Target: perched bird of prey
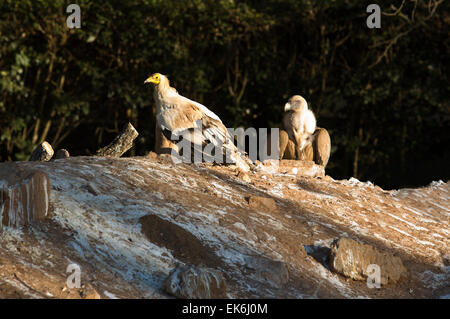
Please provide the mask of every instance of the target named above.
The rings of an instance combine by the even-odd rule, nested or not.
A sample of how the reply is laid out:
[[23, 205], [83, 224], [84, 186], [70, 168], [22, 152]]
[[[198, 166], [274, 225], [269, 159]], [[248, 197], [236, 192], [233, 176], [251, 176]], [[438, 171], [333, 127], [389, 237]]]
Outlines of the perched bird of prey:
[[283, 125], [290, 139], [295, 142], [297, 158], [299, 159], [303, 157], [302, 154], [306, 146], [311, 143], [314, 132], [316, 128], [316, 120], [314, 115], [311, 110], [309, 110], [306, 100], [300, 95], [294, 95], [287, 102], [284, 109], [285, 113], [283, 117]]
[[[188, 138], [192, 143], [206, 145], [208, 142], [222, 149], [222, 154], [228, 153], [232, 162], [245, 172], [249, 171], [249, 162], [239, 152], [228, 132], [219, 117], [203, 105], [178, 94], [177, 90], [170, 86], [168, 78], [160, 73], [155, 73], [146, 79], [144, 83], [152, 83], [154, 86], [154, 99], [156, 103], [157, 111], [157, 121], [164, 135], [170, 139], [171, 136], [175, 137], [174, 140], [178, 140], [179, 137]], [[195, 128], [201, 127], [201, 136], [186, 134], [190, 132], [196, 132]]]

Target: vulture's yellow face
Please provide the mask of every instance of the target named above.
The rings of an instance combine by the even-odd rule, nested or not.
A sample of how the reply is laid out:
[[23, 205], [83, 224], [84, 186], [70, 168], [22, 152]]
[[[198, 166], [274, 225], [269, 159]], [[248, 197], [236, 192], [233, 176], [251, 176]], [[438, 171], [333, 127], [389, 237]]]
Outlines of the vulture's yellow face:
[[156, 85], [158, 85], [161, 81], [161, 74], [157, 73], [154, 73], [153, 75], [146, 79], [144, 83], [152, 83]]

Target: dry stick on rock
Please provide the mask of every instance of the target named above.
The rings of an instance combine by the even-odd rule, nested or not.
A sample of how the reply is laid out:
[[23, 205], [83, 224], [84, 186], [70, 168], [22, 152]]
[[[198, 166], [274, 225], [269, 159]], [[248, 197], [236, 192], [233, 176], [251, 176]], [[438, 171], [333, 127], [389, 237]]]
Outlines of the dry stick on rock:
[[97, 156], [120, 157], [128, 150], [132, 147], [133, 141], [139, 134], [131, 124], [132, 123], [128, 123], [122, 130], [116, 138], [108, 145], [98, 150], [96, 153]]
[[30, 157], [29, 161], [49, 161], [52, 157], [54, 153], [54, 151], [51, 146], [48, 142], [45, 141], [35, 148]]

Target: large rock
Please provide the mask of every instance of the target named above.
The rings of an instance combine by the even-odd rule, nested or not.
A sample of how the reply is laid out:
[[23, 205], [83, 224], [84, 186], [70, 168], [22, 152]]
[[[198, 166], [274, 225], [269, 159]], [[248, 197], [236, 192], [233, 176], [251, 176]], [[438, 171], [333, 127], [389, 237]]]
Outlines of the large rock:
[[168, 293], [179, 298], [188, 299], [211, 299], [226, 298], [226, 285], [225, 280], [221, 272], [210, 268], [190, 266], [183, 266], [175, 269], [169, 276], [164, 283], [164, 287], [167, 293]]
[[247, 198], [248, 203], [250, 207], [256, 210], [261, 211], [275, 211], [277, 210], [277, 206], [275, 201], [273, 198], [260, 196], [252, 195]]
[[269, 259], [264, 257], [246, 257], [246, 267], [252, 270], [259, 282], [264, 282], [275, 288], [282, 288], [288, 283], [289, 279], [289, 275], [287, 267], [285, 263], [280, 261], [274, 260]]
[[52, 159], [65, 159], [70, 157], [70, 153], [65, 149], [59, 149], [54, 155]]
[[212, 248], [208, 246], [187, 230], [173, 222], [161, 218], [155, 215], [146, 215], [139, 219], [142, 227], [141, 230], [148, 240], [157, 245], [169, 249], [173, 256], [184, 263], [189, 264], [203, 265], [207, 267], [217, 268], [221, 266], [222, 262], [214, 252]]
[[29, 224], [34, 221], [45, 219], [49, 214], [50, 185], [50, 181], [48, 177], [45, 173], [38, 171], [20, 168], [16, 163], [0, 163], [0, 229], [2, 225], [7, 226], [18, 227]]
[[382, 252], [369, 245], [362, 244], [348, 238], [341, 238], [332, 244], [330, 256], [330, 265], [333, 270], [347, 277], [357, 280], [367, 280], [368, 275], [374, 271], [368, 266], [374, 264], [379, 266], [381, 275], [380, 281], [381, 285], [385, 285], [389, 283], [395, 283], [407, 276], [407, 271], [400, 258], [388, 253]]

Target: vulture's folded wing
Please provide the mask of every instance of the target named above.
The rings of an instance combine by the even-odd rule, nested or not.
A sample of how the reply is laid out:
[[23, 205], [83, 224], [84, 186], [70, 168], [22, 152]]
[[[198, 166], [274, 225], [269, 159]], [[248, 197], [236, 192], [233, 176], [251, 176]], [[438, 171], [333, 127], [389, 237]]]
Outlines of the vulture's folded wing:
[[165, 113], [164, 117], [164, 121], [160, 123], [162, 130], [166, 130], [170, 132], [176, 137], [182, 136], [187, 130], [191, 130], [199, 126], [197, 121], [201, 121], [203, 116], [203, 112], [193, 103], [192, 103], [187, 99], [177, 94], [173, 95], [165, 98], [163, 102], [163, 108]]
[[219, 147], [219, 146], [233, 152], [237, 151], [237, 150], [226, 128], [219, 119], [218, 121], [209, 117], [210, 116], [204, 116], [202, 120], [203, 134], [207, 140], [215, 145], [215, 146]]
[[226, 141], [229, 136], [226, 129], [218, 116], [207, 108], [201, 104], [184, 97], [177, 94], [168, 98], [166, 98], [164, 102], [170, 111], [170, 116], [166, 116], [166, 128], [163, 124], [162, 130], [166, 129], [176, 136], [180, 136], [187, 131], [201, 126], [206, 138], [215, 144], [213, 137], [221, 139], [226, 145]]
[[[200, 143], [204, 145], [210, 142], [216, 147], [221, 148], [224, 154], [226, 153], [230, 154], [230, 158], [242, 168], [248, 170], [248, 164], [242, 159], [227, 130], [218, 116], [200, 103], [191, 100], [177, 94], [165, 99], [164, 103], [169, 107], [171, 115], [166, 117], [166, 122], [168, 127], [162, 126], [163, 131], [168, 130], [177, 140], [181, 137], [186, 138], [192, 143], [196, 144]], [[195, 128], [202, 126], [201, 137], [193, 133]]]

